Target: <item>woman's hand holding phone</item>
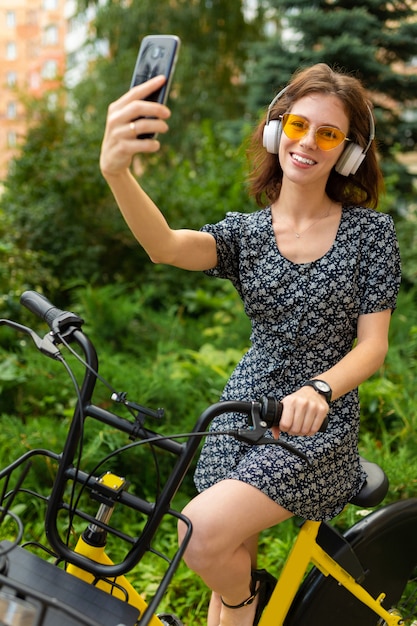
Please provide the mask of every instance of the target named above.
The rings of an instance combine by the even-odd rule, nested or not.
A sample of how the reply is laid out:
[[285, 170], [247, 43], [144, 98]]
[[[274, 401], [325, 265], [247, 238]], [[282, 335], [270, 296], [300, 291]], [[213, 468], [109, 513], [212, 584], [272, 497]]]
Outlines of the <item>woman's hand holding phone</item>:
[[[131, 81], [131, 88], [146, 82], [153, 77], [164, 75], [167, 79], [160, 87], [147, 96], [147, 99], [151, 101], [166, 104], [170, 89], [177, 61], [181, 43], [179, 38], [175, 35], [149, 35], [144, 37], [141, 43]], [[138, 134], [139, 139], [149, 138], [153, 137], [152, 133]]]
[[133, 156], [137, 153], [153, 153], [159, 149], [161, 143], [154, 137], [158, 134], [167, 132], [168, 128], [167, 120], [170, 116], [170, 110], [164, 105], [148, 99], [155, 91], [161, 89], [167, 80], [162, 74], [134, 87], [109, 106], [106, 127], [101, 150], [100, 165], [103, 175], [114, 175], [130, 167]]
[[164, 133], [169, 129], [166, 121], [170, 116], [170, 111], [165, 105], [167, 100], [180, 48], [180, 39], [174, 35], [149, 35], [142, 40], [134, 69], [129, 91], [109, 106], [105, 133], [103, 141], [100, 162], [101, 169], [104, 176], [114, 175], [124, 171], [130, 166], [133, 156], [137, 153], [155, 152], [161, 147], [156, 138], [159, 133]]

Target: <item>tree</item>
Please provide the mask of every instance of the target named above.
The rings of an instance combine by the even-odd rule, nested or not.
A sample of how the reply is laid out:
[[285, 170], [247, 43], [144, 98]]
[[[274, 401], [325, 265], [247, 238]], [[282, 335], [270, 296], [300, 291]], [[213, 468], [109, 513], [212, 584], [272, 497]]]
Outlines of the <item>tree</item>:
[[[128, 89], [141, 37], [147, 33], [172, 32], [179, 35], [183, 43], [170, 102], [173, 110], [169, 134], [162, 138], [162, 152], [144, 160], [143, 186], [151, 193], [174, 227], [196, 227], [220, 219], [228, 210], [251, 210], [244, 188], [243, 155], [238, 152], [248, 119], [252, 122], [297, 67], [319, 61], [341, 65], [363, 78], [377, 106], [378, 136], [383, 142], [384, 165], [392, 191], [389, 202], [411, 190], [411, 179], [392, 157], [398, 146], [412, 147], [415, 135], [411, 125], [407, 140], [400, 135], [404, 103], [412, 103], [416, 77], [406, 78], [406, 65], [416, 51], [415, 24], [407, 21], [411, 14], [404, 3], [362, 3], [359, 8], [338, 0], [331, 2], [286, 2], [282, 0], [258, 0], [258, 13], [248, 21], [243, 10], [244, 2], [225, 3], [221, 0], [132, 0], [128, 3], [111, 0], [100, 4], [91, 38], [108, 40], [110, 57], [97, 60], [86, 79], [71, 91], [71, 110], [51, 109], [45, 103], [35, 107], [31, 129], [5, 183], [5, 190], [0, 201], [0, 213], [8, 217], [3, 233], [3, 259], [12, 252], [30, 286], [40, 286], [61, 293], [81, 283], [100, 284], [121, 281], [137, 284], [151, 280], [158, 288], [160, 303], [195, 283], [190, 275], [182, 273], [179, 281], [175, 268], [154, 268], [130, 234], [99, 171], [99, 151], [108, 104]], [[25, 274], [22, 261], [29, 258], [30, 270]], [[94, 1], [82, 0], [83, 7]], [[269, 22], [262, 28], [265, 15]]]
[[80, 9], [85, 9], [87, 4], [95, 4], [98, 10], [91, 37], [106, 40], [109, 45], [109, 58], [98, 63], [84, 88], [97, 90], [98, 97], [83, 102], [87, 106], [105, 107], [109, 102], [124, 93], [129, 86], [140, 42], [144, 35], [170, 33], [178, 35], [183, 40], [170, 99], [173, 112], [169, 145], [184, 149], [189, 147], [190, 135], [194, 143], [198, 136], [193, 130], [205, 119], [222, 122], [226, 120], [241, 119], [245, 108], [246, 87], [243, 73], [248, 54], [248, 43], [259, 38], [262, 28], [262, 14], [255, 14], [250, 21], [245, 18], [243, 0], [227, 4], [222, 0], [172, 0], [133, 0], [127, 3], [108, 1], [79, 0]]
[[415, 3], [411, 0], [395, 0], [384, 2], [369, 0], [359, 3], [350, 0], [269, 0], [262, 3], [272, 11], [271, 26], [275, 26], [275, 34], [260, 46], [255, 43], [248, 77], [250, 106], [253, 112], [264, 106], [278, 89], [284, 86], [297, 68], [319, 62], [342, 68], [355, 75], [363, 81], [375, 106], [379, 148], [384, 158], [383, 165], [396, 181], [397, 188], [403, 195], [412, 191], [412, 179], [395, 160], [395, 152], [414, 150], [417, 140], [417, 117], [410, 114], [416, 106], [417, 74], [413, 64], [417, 56], [417, 22], [415, 18]]
[[[172, 97], [174, 112], [169, 135], [163, 142], [164, 148], [156, 161], [147, 158], [146, 185], [157, 198], [171, 222], [180, 224], [185, 212], [188, 225], [209, 221], [231, 208], [228, 201], [236, 200], [235, 181], [241, 182], [240, 164], [224, 163], [227, 154], [239, 144], [241, 135], [232, 128], [226, 140], [213, 122], [218, 119], [221, 126], [228, 117], [240, 118], [242, 112], [237, 103], [245, 85], [233, 84], [240, 76], [245, 60], [245, 35], [254, 29], [254, 23], [246, 24], [240, 2], [226, 9], [220, 0], [167, 3], [163, 0], [133, 0], [129, 3], [112, 2], [100, 3], [91, 37], [94, 44], [101, 39], [107, 40], [111, 55], [92, 64], [89, 75], [69, 93], [70, 109], [51, 109], [47, 102], [27, 103], [27, 111], [32, 110], [31, 128], [7, 178], [0, 206], [13, 226], [6, 231], [7, 246], [23, 259], [26, 252], [35, 252], [38, 265], [46, 270], [36, 278], [33, 272], [26, 272], [29, 286], [43, 287], [51, 296], [65, 298], [65, 291], [84, 283], [100, 284], [122, 280], [136, 284], [147, 280], [152, 272], [152, 280], [160, 282], [160, 301], [181, 287], [174, 270], [153, 268], [129, 232], [99, 171], [99, 152], [108, 104], [125, 92], [129, 84], [142, 35], [151, 32], [176, 32], [182, 38], [183, 44]], [[174, 189], [190, 200], [187, 206], [179, 205]], [[201, 221], [197, 223], [197, 197]], [[204, 126], [203, 121], [207, 117], [214, 121]], [[81, 9], [94, 2], [81, 2]]]
[[[4, 295], [22, 291], [26, 288], [42, 288], [55, 303], [63, 307], [68, 300], [68, 292], [81, 285], [100, 285], [119, 282], [131, 283], [134, 287], [151, 281], [155, 287], [154, 306], [166, 305], [173, 297], [178, 302], [178, 291], [189, 289], [202, 277], [185, 273], [170, 267], [152, 266], [146, 254], [132, 236], [115, 205], [114, 200], [99, 170], [99, 148], [103, 129], [97, 125], [83, 124], [73, 117], [70, 124], [63, 109], [37, 108], [38, 122], [31, 127], [20, 154], [11, 167], [0, 202], [0, 230], [2, 237], [0, 256], [4, 261], [4, 272], [0, 272], [0, 283]], [[159, 156], [150, 157], [147, 164], [150, 173], [154, 166], [158, 174], [144, 176], [143, 185], [163, 210], [174, 227], [188, 226], [198, 228], [204, 223], [221, 219], [226, 211], [249, 208], [244, 186], [243, 158], [232, 145], [214, 135], [211, 122], [200, 124], [199, 149], [189, 158], [177, 155], [173, 150], [167, 150], [165, 162], [159, 163]]]
[[114, 217], [115, 212], [110, 208], [106, 185], [98, 171], [98, 151], [99, 145], [94, 128], [68, 123], [64, 109], [50, 109], [39, 102], [33, 110], [39, 118], [30, 128], [20, 154], [12, 164], [6, 182], [0, 205], [12, 226], [4, 235], [11, 250], [20, 250], [21, 255], [28, 255], [31, 250], [37, 263], [45, 269], [34, 276], [32, 271], [26, 273], [26, 280], [30, 287], [48, 288], [51, 294], [58, 290], [62, 294], [76, 283], [93, 282], [100, 276], [100, 280], [111, 279], [117, 273], [116, 260], [119, 256], [116, 244], [121, 228]]

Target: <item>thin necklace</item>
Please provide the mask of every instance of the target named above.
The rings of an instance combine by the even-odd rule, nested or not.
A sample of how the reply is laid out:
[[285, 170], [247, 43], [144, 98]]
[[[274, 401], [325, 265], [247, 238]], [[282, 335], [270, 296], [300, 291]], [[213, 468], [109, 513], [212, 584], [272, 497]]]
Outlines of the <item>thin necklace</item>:
[[308, 227], [301, 231], [297, 232], [293, 229], [292, 229], [294, 234], [297, 239], [299, 239], [311, 228], [317, 223], [323, 219], [327, 218], [329, 216], [333, 201], [331, 199], [328, 209], [326, 213], [322, 215], [310, 224]]

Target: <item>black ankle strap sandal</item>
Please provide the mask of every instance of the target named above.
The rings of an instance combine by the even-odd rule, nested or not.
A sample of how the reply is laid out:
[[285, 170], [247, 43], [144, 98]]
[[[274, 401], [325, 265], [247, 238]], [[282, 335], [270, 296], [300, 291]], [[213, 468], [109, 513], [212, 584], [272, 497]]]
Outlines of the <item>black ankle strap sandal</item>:
[[[253, 626], [257, 626], [260, 620], [263, 611], [271, 596], [277, 581], [274, 577], [265, 570], [252, 570], [252, 574], [250, 588], [251, 595], [238, 605], [233, 605], [227, 604], [221, 597], [221, 601], [224, 606], [231, 609], [238, 609], [251, 604], [259, 593], [259, 601], [256, 610]], [[257, 586], [258, 581], [260, 584]]]
[[253, 589], [254, 585], [255, 587], [256, 582], [255, 582], [253, 577], [252, 576], [250, 590], [251, 591], [251, 595], [245, 600], [239, 604], [235, 605], [231, 605], [227, 603], [221, 597], [221, 601], [224, 606], [231, 609], [238, 609], [248, 605], [252, 604], [255, 598], [258, 594], [260, 590], [260, 585], [254, 592]]

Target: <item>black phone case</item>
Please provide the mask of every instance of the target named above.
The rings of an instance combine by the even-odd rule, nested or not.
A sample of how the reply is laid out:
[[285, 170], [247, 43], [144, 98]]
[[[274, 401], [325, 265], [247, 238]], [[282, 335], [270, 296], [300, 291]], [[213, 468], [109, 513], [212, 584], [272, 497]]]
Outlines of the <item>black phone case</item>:
[[146, 36], [142, 41], [138, 55], [131, 83], [131, 88], [161, 74], [166, 76], [167, 80], [163, 87], [152, 94], [147, 99], [165, 104], [171, 83], [180, 44], [179, 38], [172, 35], [160, 35], [156, 36]]
[[[172, 80], [180, 45], [180, 40], [177, 36], [171, 35], [156, 35], [154, 36], [147, 36], [142, 40], [135, 67], [131, 83], [131, 88], [161, 74], [165, 75], [167, 79], [164, 85], [145, 99], [157, 102], [162, 104], [166, 103]], [[140, 139], [152, 138], [156, 135], [150, 134], [141, 134], [136, 137]]]

